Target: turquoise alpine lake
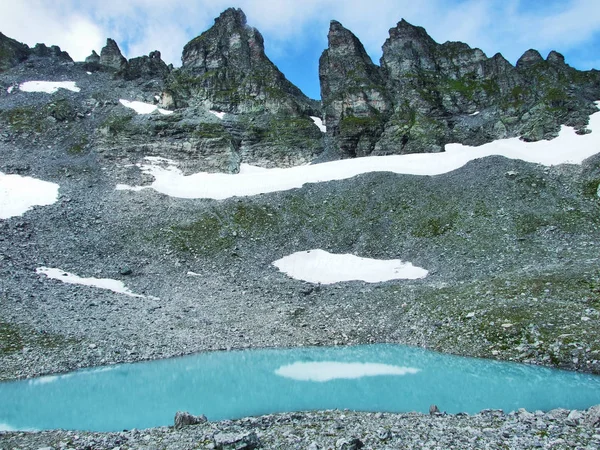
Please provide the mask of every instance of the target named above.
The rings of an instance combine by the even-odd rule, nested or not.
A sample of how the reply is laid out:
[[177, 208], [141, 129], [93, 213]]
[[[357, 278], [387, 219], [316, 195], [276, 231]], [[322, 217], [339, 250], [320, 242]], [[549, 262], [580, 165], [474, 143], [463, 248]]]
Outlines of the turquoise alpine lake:
[[67, 374], [0, 383], [0, 430], [31, 430], [58, 429], [110, 431], [171, 425], [177, 410], [206, 415], [209, 420], [229, 419], [280, 412], [323, 409], [342, 409], [389, 412], [428, 411], [430, 404], [437, 404], [442, 411], [476, 413], [483, 409], [515, 410], [519, 408], [549, 410], [554, 408], [583, 409], [600, 403], [600, 376], [497, 361], [451, 356], [416, 348], [387, 344], [365, 346], [251, 350], [203, 353], [184, 357], [82, 370]]

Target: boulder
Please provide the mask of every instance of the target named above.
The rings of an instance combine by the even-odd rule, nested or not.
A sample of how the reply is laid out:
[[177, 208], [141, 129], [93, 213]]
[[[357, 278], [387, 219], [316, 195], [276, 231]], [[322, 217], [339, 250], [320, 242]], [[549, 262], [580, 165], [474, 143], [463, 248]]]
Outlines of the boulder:
[[214, 448], [217, 450], [250, 450], [262, 447], [261, 443], [256, 433], [254, 432], [249, 432], [245, 433], [221, 433], [215, 434], [213, 438], [214, 444]]
[[201, 424], [207, 422], [207, 418], [203, 415], [197, 416], [191, 414], [187, 412], [178, 411], [175, 416], [174, 423], [175, 428], [179, 429], [187, 426]]

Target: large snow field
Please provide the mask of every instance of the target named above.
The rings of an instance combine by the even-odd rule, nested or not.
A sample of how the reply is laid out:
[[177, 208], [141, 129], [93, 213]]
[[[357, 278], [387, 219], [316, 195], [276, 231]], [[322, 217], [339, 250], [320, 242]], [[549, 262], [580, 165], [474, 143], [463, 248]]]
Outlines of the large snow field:
[[[429, 153], [364, 157], [289, 168], [279, 168], [259, 170], [243, 164], [239, 174], [209, 173], [202, 172], [186, 176], [174, 164], [160, 165], [155, 161], [148, 160], [139, 166], [143, 172], [151, 175], [155, 179], [150, 186], [132, 186], [121, 184], [116, 185], [117, 190], [139, 190], [150, 188], [169, 196], [183, 198], [199, 198], [224, 199], [236, 196], [248, 196], [297, 188], [305, 184], [346, 179], [365, 173], [378, 171], [417, 175], [439, 175], [455, 170], [476, 159], [496, 155], [549, 166], [564, 164], [579, 164], [588, 157], [600, 152], [600, 111], [590, 116], [589, 128], [593, 133], [578, 136], [573, 128], [562, 126], [558, 137], [550, 141], [526, 142], [516, 138], [498, 140], [478, 147], [473, 147], [460, 144], [447, 144], [443, 153]], [[595, 103], [600, 107], [600, 102]]]
[[419, 279], [427, 276], [428, 271], [397, 259], [391, 260], [380, 260], [360, 257], [350, 254], [333, 254], [320, 249], [315, 249], [293, 253], [272, 263], [278, 269], [293, 278], [313, 283], [330, 284], [339, 282], [356, 280], [375, 283], [397, 279]]
[[54, 183], [43, 181], [35, 178], [13, 174], [8, 175], [0, 172], [0, 219], [6, 219], [12, 217], [21, 215], [34, 206], [44, 206], [53, 204], [57, 201], [58, 195], [59, 185]]

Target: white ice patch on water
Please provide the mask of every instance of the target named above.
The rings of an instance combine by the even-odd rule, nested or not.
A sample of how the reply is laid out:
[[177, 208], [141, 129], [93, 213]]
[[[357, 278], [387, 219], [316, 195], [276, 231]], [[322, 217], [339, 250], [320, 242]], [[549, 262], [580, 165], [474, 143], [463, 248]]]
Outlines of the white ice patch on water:
[[326, 131], [326, 127], [323, 123], [321, 118], [314, 116], [310, 116], [310, 117], [318, 128], [319, 128], [321, 132], [325, 133]]
[[75, 92], [80, 92], [80, 88], [76, 86], [76, 83], [72, 81], [29, 81], [20, 84], [19, 87], [20, 90], [26, 92], [40, 92], [52, 94], [58, 91], [60, 88], [69, 90]]
[[282, 366], [275, 371], [276, 375], [300, 381], [325, 382], [338, 379], [356, 379], [365, 377], [391, 375], [400, 376], [419, 373], [421, 369], [377, 363], [351, 363], [341, 362], [325, 361], [323, 362], [298, 362], [288, 365]]
[[221, 112], [213, 110], [208, 111], [217, 117], [222, 120], [224, 117], [226, 113], [225, 112]]
[[46, 206], [57, 202], [59, 185], [30, 177], [22, 176], [14, 174], [8, 175], [0, 172], [0, 219], [6, 219], [15, 216], [20, 216], [28, 210], [35, 206]]
[[360, 257], [350, 254], [333, 254], [320, 249], [297, 252], [271, 263], [282, 272], [293, 278], [313, 283], [330, 284], [340, 282], [356, 280], [372, 283], [376, 283], [396, 279], [418, 279], [426, 277], [429, 271], [398, 259], [390, 260], [382, 260]]
[[[147, 187], [169, 196], [183, 198], [201, 198], [224, 199], [236, 196], [248, 196], [299, 188], [305, 184], [346, 179], [368, 172], [388, 172], [417, 175], [439, 175], [458, 169], [474, 159], [495, 155], [546, 165], [571, 164], [579, 164], [585, 159], [600, 152], [600, 111], [590, 116], [589, 128], [593, 133], [578, 136], [573, 128], [562, 126], [559, 136], [551, 141], [526, 142], [515, 138], [499, 140], [477, 147], [472, 147], [460, 144], [447, 144], [445, 152], [365, 157], [335, 161], [319, 164], [282, 168], [265, 169], [258, 171], [241, 169], [239, 174], [208, 173], [202, 172], [185, 176], [175, 165], [160, 167], [150, 161], [140, 166], [144, 173], [151, 175], [154, 179], [153, 183]], [[145, 188], [119, 184], [116, 189], [137, 191]]]
[[[28, 383], [30, 385], [41, 385], [53, 383], [59, 380], [62, 376], [55, 375], [51, 375], [53, 376], [45, 376], [29, 380]], [[68, 377], [67, 376], [67, 375], [63, 375], [62, 377]]]
[[135, 111], [139, 114], [151, 114], [156, 111], [164, 115], [168, 115], [173, 114], [173, 111], [166, 110], [158, 107], [158, 106], [151, 104], [138, 101], [130, 101], [123, 99], [118, 100], [122, 105]]
[[99, 279], [90, 277], [88, 278], [83, 278], [71, 273], [66, 272], [58, 268], [40, 267], [36, 269], [36, 273], [45, 275], [49, 278], [58, 280], [64, 283], [72, 284], [76, 284], [108, 290], [131, 297], [157, 299], [156, 297], [142, 295], [134, 293], [127, 288], [122, 281], [105, 278]]
[[5, 423], [0, 423], [0, 432], [8, 432], [17, 431], [17, 429], [12, 427], [9, 425]]

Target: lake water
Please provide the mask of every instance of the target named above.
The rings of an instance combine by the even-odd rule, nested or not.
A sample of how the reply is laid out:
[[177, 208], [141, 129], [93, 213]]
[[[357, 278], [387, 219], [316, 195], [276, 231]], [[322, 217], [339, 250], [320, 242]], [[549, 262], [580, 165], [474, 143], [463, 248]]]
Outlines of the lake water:
[[582, 409], [600, 403], [600, 377], [538, 367], [445, 355], [421, 349], [395, 345], [382, 344], [350, 347], [277, 349], [204, 353], [185, 357], [132, 364], [125, 364], [27, 380], [0, 383], [0, 429], [62, 429], [108, 431], [171, 425], [176, 411], [183, 410], [196, 414], [205, 414], [209, 420], [229, 419], [286, 411], [344, 408], [365, 411], [400, 412], [414, 411], [427, 412], [430, 404], [436, 403], [442, 411], [475, 413], [488, 408], [510, 411], [519, 408], [549, 410], [557, 407]]

